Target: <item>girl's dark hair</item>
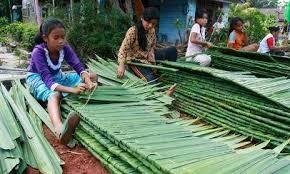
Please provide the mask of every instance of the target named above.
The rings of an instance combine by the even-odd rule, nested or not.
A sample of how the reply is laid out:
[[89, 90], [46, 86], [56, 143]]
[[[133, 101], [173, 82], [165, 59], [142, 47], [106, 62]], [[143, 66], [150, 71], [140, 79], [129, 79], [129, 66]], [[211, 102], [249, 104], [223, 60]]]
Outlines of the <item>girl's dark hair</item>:
[[[135, 26], [136, 26], [137, 32], [137, 37], [140, 48], [144, 51], [146, 51], [147, 45], [146, 31], [145, 30], [142, 24], [142, 22], [141, 20], [137, 22]], [[159, 10], [157, 8], [153, 7], [149, 7], [144, 9], [143, 18], [143, 20], [148, 21], [154, 19], [158, 20], [159, 18]]]
[[65, 28], [63, 23], [59, 19], [53, 18], [49, 18], [44, 21], [43, 22], [40, 26], [39, 31], [36, 35], [34, 39], [35, 45], [39, 44], [44, 43], [43, 36], [44, 35], [48, 36], [53, 29], [58, 28]]
[[244, 25], [244, 21], [239, 17], [235, 17], [233, 18], [232, 18], [230, 22], [230, 26], [228, 35], [230, 35], [232, 31], [233, 31], [235, 26], [236, 26], [239, 21], [243, 23]]
[[198, 19], [200, 19], [204, 17], [204, 14], [208, 15], [206, 14], [208, 14], [206, 10], [204, 9], [200, 9], [202, 10], [198, 10], [195, 15], [195, 21]]
[[272, 26], [268, 28], [272, 34], [272, 32], [276, 32], [280, 31], [280, 27], [278, 26]]

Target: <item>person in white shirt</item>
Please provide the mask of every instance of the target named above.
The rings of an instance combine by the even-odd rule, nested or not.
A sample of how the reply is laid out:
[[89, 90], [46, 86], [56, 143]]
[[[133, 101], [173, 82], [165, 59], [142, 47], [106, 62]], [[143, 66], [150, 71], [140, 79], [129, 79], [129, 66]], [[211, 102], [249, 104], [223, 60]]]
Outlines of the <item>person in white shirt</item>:
[[222, 18], [221, 17], [214, 23], [213, 27], [213, 31], [219, 33], [221, 30], [222, 29], [225, 27], [224, 23], [222, 22]]
[[[188, 57], [185, 61], [191, 61], [199, 63], [202, 66], [209, 66], [211, 62], [211, 60], [210, 56], [205, 54], [200, 54], [205, 50], [203, 49], [208, 48], [212, 46], [212, 44], [206, 41], [205, 38], [205, 24], [206, 26], [208, 20], [208, 16], [206, 12], [203, 10], [196, 12], [196, 14], [195, 23], [192, 28], [191, 31], [189, 38], [188, 45], [186, 53], [186, 57]], [[188, 56], [193, 56], [191, 57]]]
[[276, 46], [277, 38], [279, 34], [280, 30], [280, 27], [278, 26], [272, 26], [274, 27], [269, 27], [270, 33], [266, 35], [260, 43], [260, 45], [258, 51], [258, 52], [263, 53], [278, 54], [280, 55], [285, 53], [283, 52], [289, 48], [286, 46]]

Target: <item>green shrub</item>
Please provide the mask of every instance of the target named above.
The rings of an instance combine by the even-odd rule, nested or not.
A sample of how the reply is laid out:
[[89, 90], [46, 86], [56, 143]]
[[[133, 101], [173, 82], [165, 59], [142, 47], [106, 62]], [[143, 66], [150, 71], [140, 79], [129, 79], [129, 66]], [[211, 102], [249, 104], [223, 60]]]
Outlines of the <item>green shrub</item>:
[[210, 37], [210, 42], [214, 43], [216, 45], [214, 46], [226, 47], [227, 44], [228, 34], [229, 27], [227, 25], [224, 29], [223, 27], [219, 32], [214, 32]]
[[250, 3], [245, 3], [243, 4], [232, 5], [230, 9], [230, 14], [229, 12], [230, 17], [240, 17], [244, 20], [245, 24], [246, 32], [248, 36], [251, 43], [257, 43], [265, 37], [265, 35], [269, 32], [267, 28], [276, 24], [275, 17], [270, 15], [266, 15], [257, 10], [257, 9], [250, 6]]
[[9, 23], [8, 19], [5, 17], [0, 17], [0, 43], [5, 43], [7, 39], [6, 37], [6, 33], [4, 32], [5, 30], [5, 28]]
[[9, 22], [7, 18], [5, 17], [0, 17], [0, 28], [1, 28], [9, 24]]
[[[249, 43], [259, 43], [259, 41], [263, 39], [268, 32], [268, 27], [276, 24], [275, 17], [270, 15], [266, 15], [257, 10], [257, 9], [250, 6], [250, 3], [245, 3], [241, 4], [233, 4], [230, 6], [229, 17], [229, 23], [231, 18], [235, 17], [239, 17], [243, 19], [245, 23], [245, 31], [248, 35]], [[219, 33], [214, 33], [212, 36], [212, 40], [211, 40], [215, 45], [222, 46], [226, 46], [227, 41], [228, 37], [229, 24]]]
[[3, 38], [2, 42], [7, 42], [13, 40], [19, 43], [20, 43], [20, 45], [26, 49], [30, 50], [32, 46], [34, 41], [34, 37], [36, 34], [38, 29], [36, 25], [31, 23], [26, 23], [16, 22], [4, 26], [0, 28], [1, 38]]
[[24, 23], [23, 26], [24, 27], [21, 38], [21, 46], [27, 49], [27, 50], [31, 50], [34, 44], [34, 38], [39, 29], [38, 28], [35, 24], [29, 23]]
[[74, 13], [74, 18], [73, 22], [69, 22], [68, 17], [64, 18], [61, 16], [54, 16], [61, 19], [65, 22], [67, 30], [67, 38], [69, 42], [75, 49], [82, 59], [85, 60], [85, 57], [92, 56], [95, 54], [97, 54], [103, 57], [111, 58], [114, 57], [114, 54], [121, 44], [126, 32], [131, 25], [131, 21], [130, 17], [124, 14], [117, 10], [112, 9], [108, 10], [102, 10], [98, 13], [96, 2], [93, 0], [84, 0], [83, 4], [75, 4]]
[[4, 32], [13, 39], [18, 42], [21, 42], [22, 38], [22, 35], [24, 28], [23, 24], [20, 22], [14, 22], [16, 23], [12, 23], [8, 25], [5, 27], [5, 31]]

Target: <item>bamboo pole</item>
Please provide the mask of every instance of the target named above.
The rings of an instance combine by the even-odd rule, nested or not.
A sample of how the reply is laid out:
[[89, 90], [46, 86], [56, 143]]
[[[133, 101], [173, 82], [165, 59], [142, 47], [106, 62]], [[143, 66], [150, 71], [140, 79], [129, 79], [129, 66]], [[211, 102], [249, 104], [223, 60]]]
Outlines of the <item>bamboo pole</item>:
[[42, 19], [40, 13], [39, 1], [37, 0], [34, 1], [35, 6], [34, 9], [35, 7], [36, 20], [38, 25], [40, 26], [41, 24]]
[[12, 12], [11, 2], [12, 1], [8, 0], [9, 12], [10, 16], [10, 20], [12, 23], [13, 19]]
[[55, 0], [52, 0], [52, 5], [53, 3], [52, 8], [52, 12], [54, 16], [55, 14]]
[[71, 21], [73, 22], [74, 19], [73, 14], [73, 0], [70, 0], [70, 7]]

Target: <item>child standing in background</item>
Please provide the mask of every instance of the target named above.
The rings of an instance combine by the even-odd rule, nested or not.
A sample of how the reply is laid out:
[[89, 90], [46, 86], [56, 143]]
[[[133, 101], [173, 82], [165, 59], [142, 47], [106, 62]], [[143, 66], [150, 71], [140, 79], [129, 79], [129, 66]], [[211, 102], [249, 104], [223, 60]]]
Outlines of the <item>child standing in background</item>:
[[213, 28], [214, 32], [219, 33], [220, 33], [220, 32], [225, 26], [225, 25], [222, 20], [223, 20], [222, 17], [219, 17], [217, 21], [214, 23]]
[[[95, 74], [88, 73], [71, 47], [66, 43], [65, 36], [65, 28], [63, 24], [60, 20], [51, 18], [45, 21], [41, 24], [39, 32], [35, 39], [36, 45], [33, 50], [31, 56], [31, 60], [28, 69], [28, 73], [26, 79], [26, 81], [30, 91], [37, 100], [48, 101], [47, 108], [50, 119], [55, 129], [55, 133], [59, 139], [61, 143], [66, 145], [70, 140], [80, 120], [79, 115], [75, 112], [70, 114], [63, 124], [61, 120], [60, 101], [64, 93], [79, 94], [86, 90], [91, 90], [98, 84], [92, 82], [97, 82], [97, 75]], [[77, 72], [65, 74], [61, 71], [61, 66], [64, 60]]]

